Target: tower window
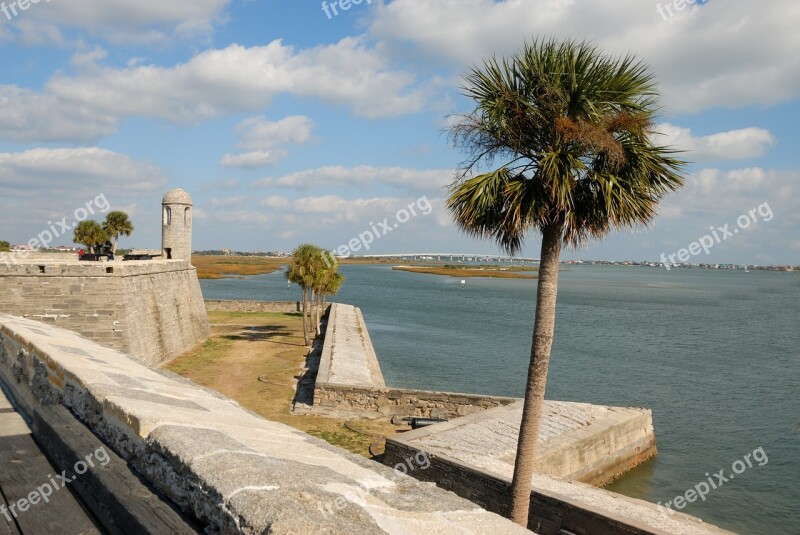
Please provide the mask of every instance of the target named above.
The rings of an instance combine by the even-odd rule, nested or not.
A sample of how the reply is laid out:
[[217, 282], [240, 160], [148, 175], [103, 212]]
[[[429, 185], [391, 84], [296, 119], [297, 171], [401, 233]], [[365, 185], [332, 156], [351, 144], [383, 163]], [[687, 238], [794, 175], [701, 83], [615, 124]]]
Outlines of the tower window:
[[171, 208], [169, 207], [165, 207], [164, 218], [164, 223], [167, 225], [171, 225]]

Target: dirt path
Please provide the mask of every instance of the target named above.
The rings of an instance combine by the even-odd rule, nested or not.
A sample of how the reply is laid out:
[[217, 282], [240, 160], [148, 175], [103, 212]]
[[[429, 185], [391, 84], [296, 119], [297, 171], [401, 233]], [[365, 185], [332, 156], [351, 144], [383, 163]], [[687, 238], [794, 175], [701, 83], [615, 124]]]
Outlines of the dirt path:
[[[294, 386], [303, 371], [307, 350], [303, 343], [302, 330], [302, 318], [300, 314], [221, 312], [210, 312], [208, 318], [212, 326], [212, 335], [202, 346], [167, 363], [164, 367], [227, 396], [268, 419], [284, 423], [356, 453], [369, 457], [369, 447], [377, 437], [355, 432], [345, 426], [346, 420], [312, 415], [298, 415], [291, 412], [295, 391]], [[396, 428], [386, 421], [350, 420], [350, 426], [366, 433], [385, 436], [396, 432]]]

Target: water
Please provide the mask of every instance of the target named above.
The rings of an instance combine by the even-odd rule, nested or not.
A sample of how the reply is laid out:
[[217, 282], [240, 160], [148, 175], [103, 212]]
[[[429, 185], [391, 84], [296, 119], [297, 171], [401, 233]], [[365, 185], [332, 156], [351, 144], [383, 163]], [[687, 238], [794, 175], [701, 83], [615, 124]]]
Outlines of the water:
[[[556, 333], [546, 396], [551, 399], [652, 408], [660, 456], [620, 479], [609, 489], [653, 502], [666, 502], [692, 488], [723, 468], [729, 476], [734, 463], [749, 454], [752, 466], [701, 499], [687, 504], [683, 511], [742, 534], [800, 534], [800, 491], [800, 374], [800, 274], [786, 273], [703, 270], [667, 270], [633, 267], [575, 266], [561, 272]], [[345, 265], [341, 268], [347, 279], [337, 300], [361, 307], [388, 385], [400, 387], [522, 396], [527, 369], [535, 303], [535, 280], [468, 279], [465, 288], [454, 278], [394, 271], [384, 266]], [[206, 299], [298, 300], [298, 288], [288, 289], [282, 273], [249, 278], [201, 281]]]

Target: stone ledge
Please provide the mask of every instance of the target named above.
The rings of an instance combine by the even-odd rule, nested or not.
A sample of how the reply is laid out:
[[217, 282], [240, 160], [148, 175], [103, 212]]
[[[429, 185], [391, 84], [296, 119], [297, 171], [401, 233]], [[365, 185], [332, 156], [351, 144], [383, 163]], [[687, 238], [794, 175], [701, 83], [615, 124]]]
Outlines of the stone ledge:
[[528, 533], [522, 528], [459, 497], [342, 450], [285, 425], [263, 419], [222, 396], [138, 364], [120, 352], [96, 344], [72, 332], [17, 317], [0, 314], [0, 380], [11, 389], [21, 406], [30, 414], [37, 405], [63, 404], [158, 490], [214, 533], [346, 533], [359, 534], [392, 533], [424, 534], [433, 533]]

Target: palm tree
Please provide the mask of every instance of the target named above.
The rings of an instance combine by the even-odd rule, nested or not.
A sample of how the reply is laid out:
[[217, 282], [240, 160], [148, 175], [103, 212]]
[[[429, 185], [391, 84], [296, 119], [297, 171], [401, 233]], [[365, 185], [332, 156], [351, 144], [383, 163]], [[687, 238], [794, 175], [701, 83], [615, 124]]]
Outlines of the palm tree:
[[106, 219], [103, 225], [104, 230], [108, 233], [110, 239], [113, 240], [112, 248], [112, 254], [116, 255], [117, 248], [120, 235], [130, 236], [134, 229], [134, 227], [127, 213], [120, 211], [113, 211], [107, 214]]
[[673, 157], [677, 152], [653, 143], [658, 93], [651, 69], [631, 56], [611, 57], [585, 42], [551, 40], [531, 43], [510, 59], [485, 61], [483, 68], [473, 68], [465, 78], [464, 93], [476, 101], [475, 111], [460, 116], [449, 132], [454, 144], [469, 154], [450, 188], [448, 206], [458, 226], [469, 235], [492, 239], [511, 256], [519, 252], [529, 231], [541, 232], [542, 237], [538, 286], [530, 362], [511, 493], [510, 518], [520, 525], [527, 526], [535, 444], [538, 436], [554, 330], [561, 246], [577, 247], [589, 239], [603, 237], [613, 229], [646, 225], [655, 217], [659, 200], [682, 185], [685, 162]]
[[101, 246], [109, 240], [109, 235], [97, 221], [90, 220], [79, 222], [74, 231], [74, 243], [82, 244], [86, 246], [91, 254], [95, 254], [96, 247]]
[[336, 295], [345, 281], [345, 277], [337, 271], [332, 271], [330, 275], [327, 279], [325, 285], [321, 288], [322, 292], [322, 304], [323, 310], [326, 306], [326, 295]]
[[302, 290], [302, 296], [303, 302], [302, 306], [304, 339], [306, 347], [310, 345], [307, 323], [308, 303], [309, 290], [313, 288], [321, 267], [323, 267], [321, 249], [315, 245], [309, 244], [302, 244], [295, 249], [292, 254], [292, 259], [286, 271], [287, 279], [299, 285]]
[[325, 307], [325, 296], [337, 293], [344, 281], [344, 277], [338, 272], [338, 264], [325, 263], [318, 272], [314, 282], [315, 305], [315, 317], [316, 335], [321, 336], [320, 330], [321, 314]]

